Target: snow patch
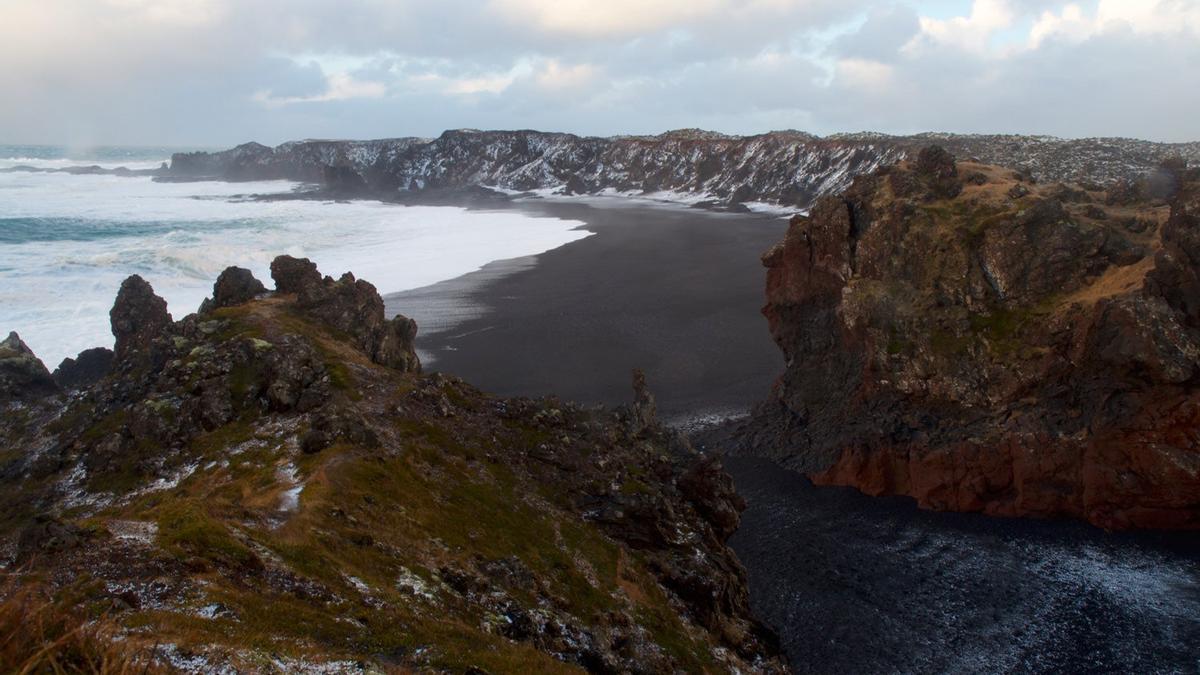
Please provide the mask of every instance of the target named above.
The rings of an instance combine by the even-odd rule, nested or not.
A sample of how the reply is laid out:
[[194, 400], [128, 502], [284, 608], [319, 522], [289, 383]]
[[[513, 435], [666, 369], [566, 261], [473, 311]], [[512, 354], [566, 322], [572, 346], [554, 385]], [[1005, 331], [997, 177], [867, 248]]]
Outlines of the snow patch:
[[396, 582], [396, 588], [401, 591], [409, 594], [428, 602], [436, 602], [437, 598], [435, 591], [425, 580], [408, 569], [402, 567], [398, 578]]
[[77, 462], [70, 472], [59, 481], [58, 486], [59, 491], [64, 495], [60, 502], [60, 510], [68, 510], [79, 508], [101, 508], [113, 503], [112, 495], [91, 494], [82, 487], [87, 478], [87, 472], [82, 462]]
[[290, 513], [298, 510], [300, 497], [305, 485], [299, 479], [297, 466], [289, 463], [277, 470], [277, 478], [280, 482], [292, 486], [281, 493], [279, 510], [286, 513]]
[[209, 673], [232, 674], [237, 671], [227, 668], [215, 668], [204, 655], [182, 651], [178, 646], [172, 643], [157, 645], [156, 656], [178, 671], [191, 674]]
[[199, 463], [192, 463], [182, 467], [171, 475], [159, 478], [132, 494], [139, 495], [172, 489], [176, 487], [184, 480], [192, 475], [199, 467]]
[[155, 543], [158, 531], [158, 526], [155, 522], [123, 520], [110, 520], [106, 526], [110, 533], [118, 540], [146, 546], [150, 546]]

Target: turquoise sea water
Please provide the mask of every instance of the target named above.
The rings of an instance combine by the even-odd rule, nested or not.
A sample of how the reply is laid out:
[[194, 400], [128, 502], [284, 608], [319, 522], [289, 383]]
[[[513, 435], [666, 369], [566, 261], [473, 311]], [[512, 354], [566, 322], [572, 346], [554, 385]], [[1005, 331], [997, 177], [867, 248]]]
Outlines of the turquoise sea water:
[[93, 164], [142, 168], [156, 166], [169, 159], [174, 152], [187, 152], [207, 149], [191, 147], [153, 147], [103, 146], [76, 148], [64, 146], [38, 145], [0, 144], [0, 167], [21, 164], [23, 160], [31, 160], [27, 163], [36, 166], [49, 166], [61, 163], [65, 165], [89, 165]]

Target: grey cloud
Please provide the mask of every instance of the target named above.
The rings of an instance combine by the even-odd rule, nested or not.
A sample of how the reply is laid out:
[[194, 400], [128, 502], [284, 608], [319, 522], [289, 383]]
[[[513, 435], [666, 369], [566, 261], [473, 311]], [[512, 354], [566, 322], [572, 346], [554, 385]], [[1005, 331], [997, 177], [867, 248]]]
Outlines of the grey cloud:
[[856, 32], [844, 35], [834, 41], [829, 50], [838, 56], [871, 59], [879, 61], [890, 61], [895, 59], [901, 47], [910, 41], [920, 30], [918, 15], [914, 9], [906, 5], [895, 5], [887, 7], [877, 8], [870, 12], [866, 21]]
[[[587, 37], [559, 34], [498, 15], [482, 0], [398, 1], [260, 0], [228, 3], [232, 11], [218, 24], [67, 44], [54, 55], [8, 54], [10, 65], [0, 73], [0, 85], [15, 105], [0, 106], [0, 141], [163, 143], [225, 145], [252, 139], [272, 143], [299, 137], [371, 137], [436, 134], [450, 127], [539, 128], [597, 134], [653, 132], [680, 126], [703, 126], [741, 134], [789, 126], [821, 133], [863, 129], [902, 132], [926, 130], [1036, 132], [1066, 135], [1116, 134], [1168, 139], [1200, 138], [1193, 111], [1200, 102], [1200, 41], [1190, 34], [1169, 38], [1112, 31], [1079, 44], [1050, 39], [1038, 48], [1007, 55], [979, 53], [933, 44], [916, 51], [900, 49], [918, 32], [918, 2], [816, 0], [766, 12], [738, 2], [731, 11], [641, 33]], [[586, 90], [550, 91], [527, 72], [499, 91], [449, 92], [456, 81], [505, 76], [520, 63], [536, 70], [553, 60], [563, 68], [587, 64], [595, 73]], [[307, 60], [310, 53], [359, 57], [349, 74], [356, 81], [382, 84], [385, 96], [302, 103], [325, 92], [337, 63]], [[867, 87], [838, 70], [840, 59], [856, 59], [876, 69], [881, 82]], [[1064, 5], [1060, 1], [1011, 0], [1012, 6], [1030, 16]], [[262, 106], [253, 96], [264, 91], [293, 103]], [[856, 25], [850, 32], [826, 43], [829, 32]]]
[[1052, 41], [1041, 48], [1004, 59], [973, 58], [958, 51], [942, 50], [895, 63], [895, 82], [892, 88], [866, 92], [835, 84], [821, 102], [820, 117], [841, 119], [848, 128], [886, 128], [901, 132], [936, 130], [984, 133], [1037, 133], [1065, 136], [1135, 136], [1154, 140], [1183, 141], [1200, 139], [1196, 118], [1186, 113], [1200, 105], [1200, 48], [1191, 36], [1144, 38], [1125, 31], [1096, 37], [1079, 44]]

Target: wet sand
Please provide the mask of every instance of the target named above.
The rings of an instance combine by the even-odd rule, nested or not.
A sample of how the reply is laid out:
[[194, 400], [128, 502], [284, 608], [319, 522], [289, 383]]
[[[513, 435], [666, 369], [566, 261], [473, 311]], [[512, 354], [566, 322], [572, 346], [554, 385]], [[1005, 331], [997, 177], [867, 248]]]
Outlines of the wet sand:
[[701, 416], [738, 414], [762, 399], [784, 366], [760, 313], [765, 275], [758, 257], [785, 234], [786, 220], [776, 216], [716, 213], [676, 206], [657, 206], [635, 201], [604, 198], [586, 201], [522, 201], [513, 205], [531, 215], [582, 220], [594, 235], [533, 257], [495, 263], [473, 274], [422, 289], [386, 296], [388, 309], [415, 318], [420, 326], [418, 345], [429, 369], [458, 375], [485, 390], [502, 395], [553, 395], [585, 404], [620, 404], [631, 400], [630, 370], [643, 367], [664, 419], [677, 422]]

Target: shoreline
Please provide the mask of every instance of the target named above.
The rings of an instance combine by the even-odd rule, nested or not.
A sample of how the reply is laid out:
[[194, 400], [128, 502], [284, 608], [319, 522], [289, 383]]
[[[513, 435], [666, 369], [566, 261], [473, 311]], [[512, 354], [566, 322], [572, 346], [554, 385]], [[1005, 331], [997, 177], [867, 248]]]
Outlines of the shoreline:
[[784, 235], [786, 220], [773, 215], [721, 213], [679, 205], [609, 197], [580, 197], [552, 200], [514, 200], [510, 207], [530, 216], [582, 221], [592, 235], [531, 257], [493, 262], [477, 271], [427, 287], [384, 295], [388, 313], [400, 313], [418, 320], [418, 348], [429, 369], [458, 375], [489, 392], [504, 396], [557, 396], [586, 405], [619, 405], [630, 401], [630, 370], [643, 367], [665, 422], [686, 427], [744, 414], [763, 397], [784, 366], [759, 312], [764, 274], [758, 256]]
[[212, 290], [212, 280], [229, 265], [247, 268], [270, 287], [269, 261], [281, 253], [310, 258], [336, 276], [348, 271], [386, 290], [417, 288], [462, 275], [496, 260], [535, 254], [589, 233], [573, 230], [579, 223], [525, 217], [520, 211], [504, 208], [489, 216], [467, 206], [414, 204], [406, 208], [373, 200], [259, 200], [258, 194], [289, 194], [301, 185], [285, 181], [237, 184], [224, 181], [177, 185], [153, 183], [150, 178], [91, 175], [0, 173], [3, 232], [0, 243], [0, 276], [5, 284], [0, 296], [0, 329], [17, 332], [51, 369], [87, 349], [113, 346], [109, 315], [113, 294], [127, 275], [139, 274], [155, 287], [176, 319], [194, 313]]

